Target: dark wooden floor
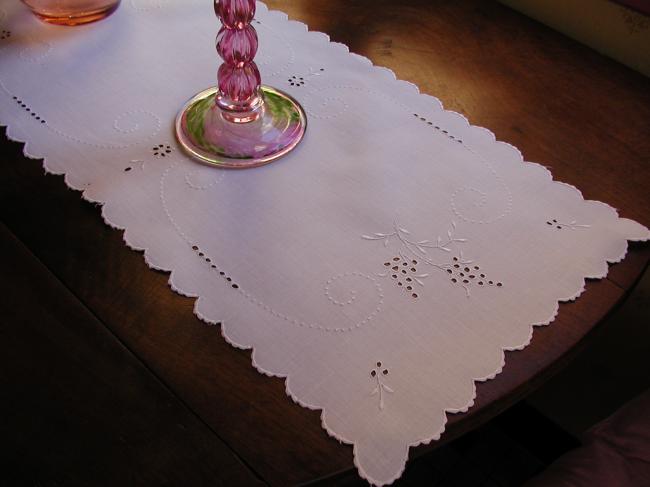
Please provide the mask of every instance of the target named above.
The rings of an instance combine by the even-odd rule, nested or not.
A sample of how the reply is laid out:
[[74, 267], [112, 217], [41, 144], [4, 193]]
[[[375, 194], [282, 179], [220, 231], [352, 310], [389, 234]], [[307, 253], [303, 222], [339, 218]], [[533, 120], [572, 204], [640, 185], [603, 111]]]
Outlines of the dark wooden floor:
[[[351, 447], [339, 444], [322, 430], [318, 412], [301, 408], [286, 398], [283, 381], [262, 376], [250, 366], [250, 353], [228, 346], [217, 329], [199, 322], [192, 313], [193, 301], [170, 292], [165, 274], [148, 269], [139, 253], [126, 249], [120, 232], [105, 226], [97, 208], [66, 188], [61, 176], [44, 175], [40, 162], [23, 158], [20, 144], [0, 141], [3, 172], [0, 182], [0, 432], [6, 452], [0, 458], [0, 484], [8, 479], [10, 485], [294, 485], [325, 478], [325, 485], [359, 483], [353, 468]], [[371, 59], [440, 98], [447, 108], [463, 113], [475, 124], [489, 127], [498, 137], [519, 147], [528, 159], [551, 166], [555, 178], [579, 186], [586, 198], [608, 201], [625, 216], [650, 225], [650, 83], [643, 77], [492, 1], [447, 2], [426, 0], [268, 0], [268, 5], [285, 11]], [[410, 463], [401, 485], [455, 485], [517, 485], [504, 477], [516, 473], [519, 464], [527, 475], [547, 462], [495, 423], [478, 429], [548, 379], [588, 342], [583, 339], [625, 296], [648, 263], [649, 246], [635, 244], [624, 261], [612, 267], [607, 279], [588, 283], [586, 292], [574, 303], [563, 305], [554, 325], [536, 331], [532, 345], [522, 352], [509, 353], [504, 374], [478, 387], [478, 404], [465, 415], [452, 415], [447, 433], [439, 443], [414, 449], [411, 457], [421, 456], [455, 437], [474, 430], [472, 435]], [[462, 475], [473, 475], [467, 464], [475, 464], [493, 458], [492, 466], [477, 467], [482, 479], [473, 484]], [[498, 461], [490, 456], [500, 445], [519, 456], [520, 464], [504, 453]]]

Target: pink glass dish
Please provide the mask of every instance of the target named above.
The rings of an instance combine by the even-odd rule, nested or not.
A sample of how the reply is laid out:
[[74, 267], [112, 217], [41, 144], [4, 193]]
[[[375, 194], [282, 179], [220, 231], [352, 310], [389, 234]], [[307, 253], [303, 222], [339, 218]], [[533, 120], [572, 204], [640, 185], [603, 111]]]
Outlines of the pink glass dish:
[[115, 11], [120, 4], [120, 0], [22, 0], [32, 11], [36, 15], [42, 20], [49, 23], [72, 26], [92, 22], [103, 19]]

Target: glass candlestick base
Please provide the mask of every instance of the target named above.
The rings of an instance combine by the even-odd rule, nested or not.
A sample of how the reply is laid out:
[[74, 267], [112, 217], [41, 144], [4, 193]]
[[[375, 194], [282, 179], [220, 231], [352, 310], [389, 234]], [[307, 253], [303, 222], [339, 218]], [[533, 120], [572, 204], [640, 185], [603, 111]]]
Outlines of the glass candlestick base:
[[260, 166], [271, 162], [286, 154], [296, 147], [306, 131], [307, 121], [303, 108], [289, 95], [271, 87], [260, 86], [262, 101], [251, 113], [239, 114], [221, 109], [215, 102], [218, 91], [217, 87], [210, 88], [198, 94], [188, 101], [178, 114], [176, 121], [176, 132], [180, 144], [190, 155], [202, 162], [221, 167], [236, 168], [244, 168]]

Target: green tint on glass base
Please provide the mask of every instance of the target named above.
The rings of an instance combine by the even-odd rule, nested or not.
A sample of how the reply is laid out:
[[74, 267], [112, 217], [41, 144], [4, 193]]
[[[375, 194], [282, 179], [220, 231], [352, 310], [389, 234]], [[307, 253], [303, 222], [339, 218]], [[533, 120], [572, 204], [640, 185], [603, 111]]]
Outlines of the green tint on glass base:
[[241, 168], [261, 166], [277, 159], [294, 149], [302, 139], [307, 127], [307, 120], [303, 110], [296, 100], [281, 91], [262, 85], [261, 92], [265, 102], [256, 111], [256, 119], [248, 122], [234, 122], [226, 119], [221, 109], [215, 105], [216, 86], [194, 96], [182, 109], [176, 119], [176, 133], [181, 146], [192, 156], [202, 162], [222, 167]]

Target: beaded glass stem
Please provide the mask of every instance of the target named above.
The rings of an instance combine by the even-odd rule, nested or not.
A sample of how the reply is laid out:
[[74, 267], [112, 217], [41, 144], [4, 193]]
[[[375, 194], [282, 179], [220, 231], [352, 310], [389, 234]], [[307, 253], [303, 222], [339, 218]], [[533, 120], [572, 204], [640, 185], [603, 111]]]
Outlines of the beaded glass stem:
[[307, 121], [304, 111], [292, 97], [278, 90], [262, 85], [259, 69], [254, 61], [258, 46], [257, 32], [251, 24], [255, 14], [255, 0], [214, 0], [214, 9], [222, 24], [216, 39], [216, 49], [223, 62], [217, 72], [218, 85], [199, 93], [186, 103], [176, 119], [176, 129], [178, 140], [189, 154], [201, 161], [219, 166], [241, 168], [263, 165], [284, 155], [296, 147], [305, 133]]

